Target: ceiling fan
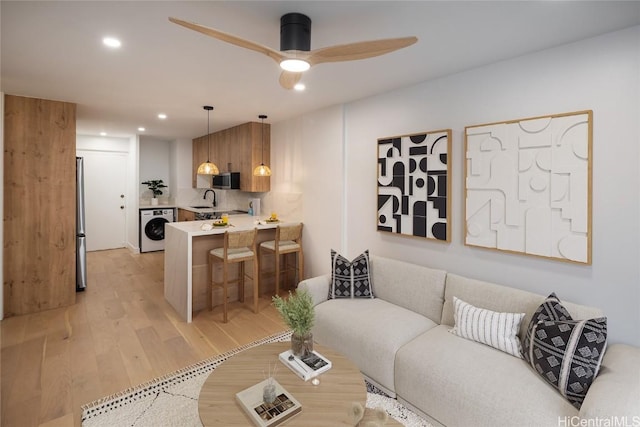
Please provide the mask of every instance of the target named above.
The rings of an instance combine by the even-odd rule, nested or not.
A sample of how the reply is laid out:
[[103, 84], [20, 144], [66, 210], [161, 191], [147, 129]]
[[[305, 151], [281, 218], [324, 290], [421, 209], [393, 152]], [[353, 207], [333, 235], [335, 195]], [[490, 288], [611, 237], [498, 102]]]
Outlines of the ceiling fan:
[[227, 33], [198, 24], [170, 17], [169, 21], [223, 41], [264, 54], [277, 62], [283, 70], [279, 79], [280, 85], [286, 89], [292, 89], [300, 81], [303, 72], [320, 63], [349, 61], [364, 59], [378, 56], [398, 50], [416, 43], [418, 39], [414, 37], [407, 37], [366, 41], [333, 46], [311, 50], [310, 46], [311, 30], [311, 20], [306, 15], [299, 13], [289, 13], [281, 16], [280, 43], [280, 51]]

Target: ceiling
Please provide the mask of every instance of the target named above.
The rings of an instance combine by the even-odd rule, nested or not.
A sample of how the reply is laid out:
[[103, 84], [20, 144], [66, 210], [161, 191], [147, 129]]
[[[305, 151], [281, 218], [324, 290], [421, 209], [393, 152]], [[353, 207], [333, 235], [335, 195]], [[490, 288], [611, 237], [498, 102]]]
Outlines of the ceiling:
[[[202, 105], [213, 105], [211, 131], [258, 119], [258, 114], [267, 114], [269, 124], [335, 104], [344, 103], [457, 72], [639, 24], [640, 2], [590, 1], [470, 1], [348, 1], [41, 1], [4, 1], [0, 2], [1, 89], [4, 93], [72, 102], [77, 103], [77, 134], [123, 136], [139, 134], [163, 140], [191, 138], [205, 134], [207, 118]], [[319, 64], [303, 76], [306, 92], [287, 91], [278, 85], [279, 66], [269, 57], [228, 44], [168, 22], [168, 16], [196, 22], [279, 50], [279, 17], [288, 12], [306, 13], [312, 20], [311, 48], [382, 38], [418, 36], [417, 44], [385, 56], [352, 62]], [[115, 36], [122, 40], [122, 48], [112, 51], [102, 45], [103, 36]], [[155, 117], [161, 112], [168, 114], [165, 121]], [[137, 132], [139, 126], [145, 126], [146, 132]]]

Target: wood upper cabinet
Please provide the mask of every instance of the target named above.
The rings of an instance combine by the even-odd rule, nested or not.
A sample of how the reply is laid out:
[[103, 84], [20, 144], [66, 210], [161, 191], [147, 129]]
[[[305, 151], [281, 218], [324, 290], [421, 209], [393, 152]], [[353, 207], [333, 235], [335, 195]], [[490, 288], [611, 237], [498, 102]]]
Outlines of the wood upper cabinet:
[[192, 140], [192, 154], [193, 162], [192, 185], [193, 188], [200, 188], [204, 186], [204, 182], [205, 178], [201, 175], [199, 180], [196, 173], [199, 165], [204, 162], [208, 160], [209, 150], [207, 136], [198, 137]]
[[74, 304], [76, 295], [76, 228], [76, 105], [70, 103], [6, 95], [4, 109], [4, 247], [3, 254], [4, 276], [4, 314], [8, 316], [38, 312]]
[[[210, 160], [218, 166], [220, 172], [240, 172], [241, 191], [254, 192], [265, 192], [270, 191], [270, 177], [253, 177], [253, 169], [262, 162], [264, 152], [264, 165], [270, 165], [270, 124], [264, 124], [264, 150], [262, 147], [262, 124], [258, 122], [249, 122], [244, 124], [216, 132], [211, 134], [211, 155]], [[193, 185], [196, 189], [196, 173], [198, 165], [207, 159], [207, 135], [193, 139]]]

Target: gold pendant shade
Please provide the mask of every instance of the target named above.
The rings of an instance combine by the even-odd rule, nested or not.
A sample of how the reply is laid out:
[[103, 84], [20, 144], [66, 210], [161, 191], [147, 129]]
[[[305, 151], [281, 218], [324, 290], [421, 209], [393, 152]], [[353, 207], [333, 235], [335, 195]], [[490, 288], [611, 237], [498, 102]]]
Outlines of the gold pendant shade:
[[261, 153], [262, 160], [260, 165], [256, 167], [253, 171], [253, 176], [271, 176], [271, 171], [269, 167], [264, 164], [264, 120], [268, 117], [265, 115], [258, 115], [262, 122], [261, 133], [261, 147], [262, 155]]
[[202, 107], [207, 111], [207, 127], [208, 149], [208, 154], [207, 161], [200, 164], [198, 168], [196, 173], [199, 175], [219, 175], [219, 169], [214, 163], [210, 162], [210, 141], [209, 118], [210, 112], [215, 107], [209, 106]]

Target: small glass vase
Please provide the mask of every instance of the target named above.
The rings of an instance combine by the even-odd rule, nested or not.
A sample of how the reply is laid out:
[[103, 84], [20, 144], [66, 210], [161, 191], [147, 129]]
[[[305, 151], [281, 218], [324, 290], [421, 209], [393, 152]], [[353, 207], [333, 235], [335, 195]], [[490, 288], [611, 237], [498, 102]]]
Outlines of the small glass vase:
[[264, 386], [263, 393], [263, 399], [264, 403], [268, 404], [272, 404], [275, 400], [276, 398], [276, 389], [275, 384], [271, 381], [270, 381]]
[[311, 332], [305, 336], [299, 336], [294, 333], [291, 337], [291, 345], [292, 353], [297, 357], [301, 358], [306, 356], [310, 354], [313, 350], [313, 336]]

